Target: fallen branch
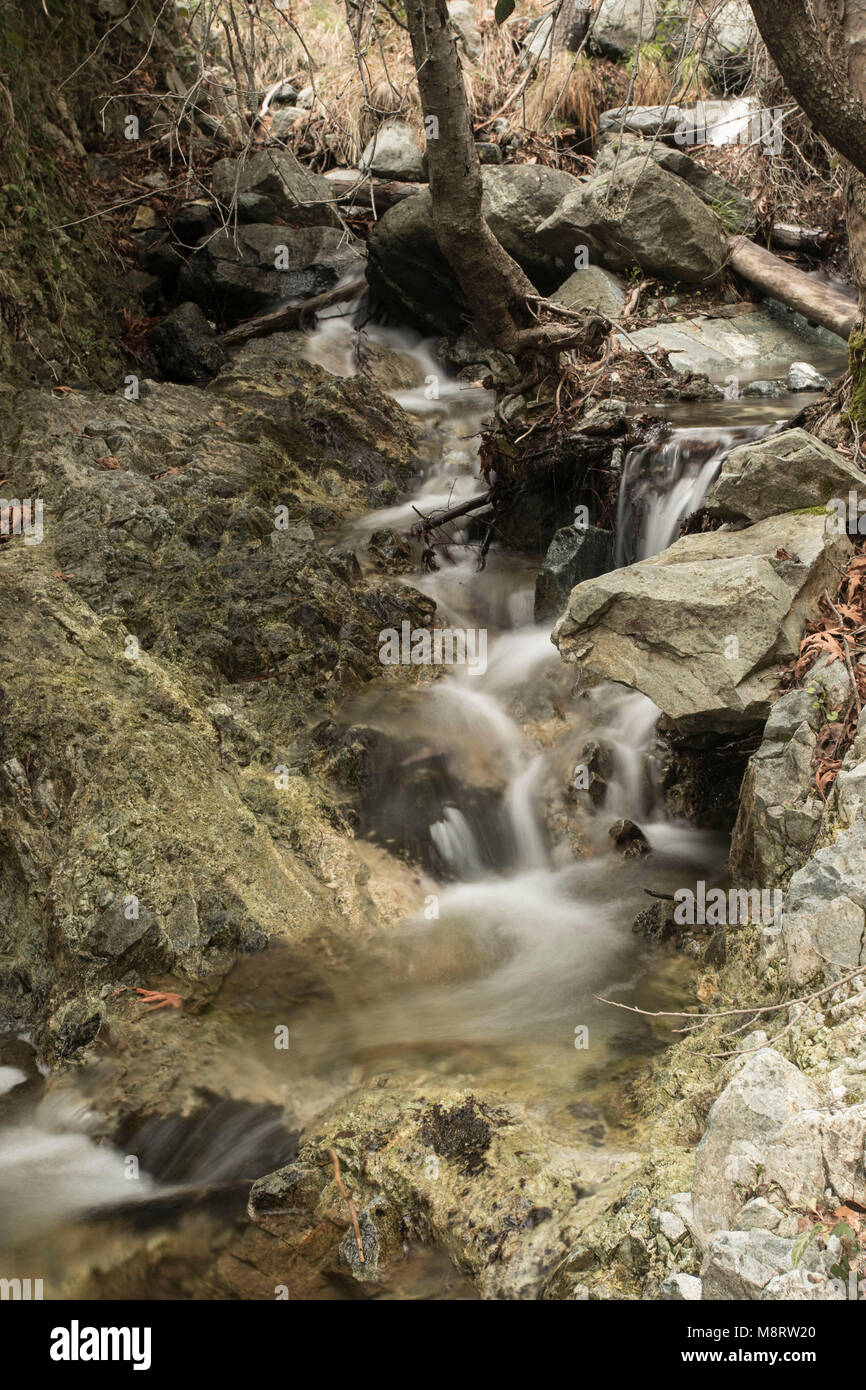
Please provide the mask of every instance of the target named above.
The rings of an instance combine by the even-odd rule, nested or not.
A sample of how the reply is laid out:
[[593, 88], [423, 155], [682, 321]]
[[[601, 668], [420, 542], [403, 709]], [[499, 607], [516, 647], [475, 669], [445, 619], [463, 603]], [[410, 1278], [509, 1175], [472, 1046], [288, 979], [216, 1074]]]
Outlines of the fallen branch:
[[347, 1205], [353, 1228], [360, 1263], [365, 1263], [365, 1256], [359, 1223], [352, 1196], [342, 1181], [339, 1157], [332, 1147], [328, 1152], [333, 1162], [335, 1183]]
[[422, 513], [418, 513], [423, 519], [411, 527], [410, 534], [419, 537], [423, 536], [430, 530], [437, 529], [451, 521], [468, 514], [491, 502], [489, 492], [477, 496], [444, 511], [432, 513], [428, 516], [424, 517]]
[[386, 210], [395, 204], [426, 189], [427, 183], [378, 179], [360, 170], [352, 169], [334, 170], [325, 175], [334, 190], [337, 201], [348, 201]]
[[771, 232], [771, 240], [774, 246], [787, 250], [822, 252], [830, 238], [830, 233], [822, 228], [807, 228], [793, 224], [774, 223]]
[[262, 337], [289, 327], [296, 326], [304, 315], [317, 312], [332, 305], [358, 298], [366, 288], [366, 278], [359, 279], [306, 299], [294, 301], [275, 310], [245, 321], [219, 335], [219, 341], [224, 344], [231, 344], [245, 341], [254, 337]]

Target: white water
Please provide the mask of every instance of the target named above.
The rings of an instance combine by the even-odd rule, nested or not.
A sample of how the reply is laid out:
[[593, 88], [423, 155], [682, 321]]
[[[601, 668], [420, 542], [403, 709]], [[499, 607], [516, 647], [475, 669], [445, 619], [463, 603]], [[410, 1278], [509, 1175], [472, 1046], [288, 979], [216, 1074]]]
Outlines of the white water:
[[[466, 1045], [484, 1048], [473, 1082], [524, 1091], [539, 1108], [555, 1109], [577, 1094], [588, 1063], [598, 1070], [609, 1056], [640, 1054], [651, 1040], [636, 1022], [624, 1044], [625, 1018], [594, 1003], [594, 992], [639, 990], [649, 969], [630, 927], [644, 905], [643, 885], [664, 889], [712, 863], [719, 847], [709, 836], [667, 819], [653, 787], [652, 756], [657, 709], [644, 697], [617, 687], [600, 687], [587, 701], [573, 698], [571, 673], [561, 665], [548, 628], [531, 623], [534, 574], [525, 561], [492, 547], [485, 572], [479, 573], [467, 526], [451, 526], [452, 544], [438, 549], [439, 570], [408, 579], [438, 602], [437, 622], [488, 630], [488, 667], [482, 675], [456, 668], [388, 705], [380, 688], [360, 713], [387, 732], [398, 730], [408, 749], [403, 774], [427, 754], [445, 761], [445, 784], [437, 805], [409, 804], [410, 814], [428, 816], [421, 839], [429, 847], [428, 875], [436, 874], [437, 915], [430, 921], [420, 909], [388, 943], [390, 964], [373, 963], [365, 988], [331, 1005], [312, 1003], [292, 1019], [292, 1052], [280, 1066], [307, 1068], [296, 1082], [312, 1115], [349, 1084], [351, 1059], [368, 1048], [436, 1047], [445, 1059], [437, 1066], [464, 1069]], [[40, 1231], [77, 1213], [139, 1199], [152, 1188], [146, 1176], [131, 1184], [119, 1152], [90, 1138], [87, 1110], [51, 1101], [0, 1132], [0, 1207], [6, 1214], [5, 1240]], [[408, 357], [420, 378], [438, 377], [438, 399], [420, 385], [397, 393], [405, 408], [427, 422], [438, 447], [415, 496], [360, 519], [350, 538], [362, 558], [372, 529], [409, 527], [418, 514], [478, 492], [478, 431], [490, 401], [484, 392], [446, 380], [422, 343], [379, 332], [376, 340]], [[634, 494], [624, 507], [643, 507], [641, 554], [668, 541], [710, 476], [711, 459], [692, 471], [682, 450], [672, 458], [675, 486], [644, 482], [636, 463], [627, 469]], [[570, 794], [573, 768], [588, 738], [604, 743], [611, 752], [613, 772], [601, 808]], [[355, 331], [340, 319], [323, 323], [310, 341], [310, 356], [340, 375], [351, 370]], [[607, 828], [623, 816], [640, 822], [655, 852], [649, 861], [626, 861], [609, 850]], [[592, 1022], [593, 1050], [588, 1058], [574, 1049], [575, 1027]], [[581, 828], [582, 858], [567, 837], [572, 822]]]

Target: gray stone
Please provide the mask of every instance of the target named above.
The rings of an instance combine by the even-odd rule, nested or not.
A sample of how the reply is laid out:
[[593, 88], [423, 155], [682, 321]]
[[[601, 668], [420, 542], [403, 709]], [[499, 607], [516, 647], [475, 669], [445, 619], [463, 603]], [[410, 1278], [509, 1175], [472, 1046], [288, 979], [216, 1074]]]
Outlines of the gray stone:
[[214, 377], [226, 360], [226, 352], [218, 341], [214, 331], [201, 309], [197, 305], [188, 302], [180, 305], [164, 317], [148, 334], [148, 343], [152, 354], [164, 376], [170, 380], [182, 382], [193, 382]]
[[619, 339], [629, 351], [640, 347], [651, 353], [660, 347], [670, 355], [671, 364], [677, 372], [703, 372], [718, 376], [753, 370], [786, 372], [792, 357], [803, 352], [805, 326], [776, 312], [776, 306], [769, 302], [765, 308], [728, 317], [696, 316], [690, 319], [676, 320], [631, 332], [628, 338]]
[[616, 134], [624, 134], [654, 136], [674, 133], [680, 122], [680, 111], [678, 106], [671, 104], [667, 106], [632, 106], [608, 109], [599, 115], [598, 132], [600, 137]]
[[537, 235], [540, 244], [565, 264], [573, 264], [574, 247], [587, 244], [593, 257], [615, 270], [628, 270], [636, 265], [665, 280], [704, 284], [718, 277], [724, 263], [727, 245], [717, 217], [684, 181], [642, 156], [634, 156], [621, 163], [614, 173], [595, 174], [562, 200], [557, 210], [538, 224]]
[[217, 161], [212, 174], [212, 192], [226, 206], [230, 206], [237, 193], [254, 194], [267, 199], [271, 209], [271, 221], [281, 219], [293, 226], [339, 226], [333, 190], [325, 178], [304, 168], [290, 150], [270, 147], [239, 159], [227, 158]]
[[709, 1243], [701, 1272], [703, 1301], [759, 1300], [773, 1280], [792, 1271], [793, 1242], [766, 1231], [742, 1231], [724, 1230], [713, 1236]]
[[760, 1296], [762, 1301], [846, 1301], [848, 1296], [844, 1282], [822, 1270], [813, 1270], [799, 1266], [774, 1277], [763, 1289]]
[[820, 850], [791, 878], [782, 915], [782, 938], [790, 979], [794, 985], [802, 984], [821, 971], [831, 981], [866, 962], [866, 839], [862, 821], [857, 821], [852, 828], [839, 835], [831, 845]]
[[714, 10], [710, 18], [704, 53], [704, 60], [713, 72], [724, 82], [733, 80], [737, 86], [750, 71], [751, 65], [749, 50], [758, 37], [757, 28], [748, 0], [725, 0], [724, 4]]
[[[718, 214], [727, 230], [752, 236], [756, 228], [756, 215], [751, 200], [736, 187], [707, 167], [699, 163], [684, 151], [654, 140], [642, 140], [629, 133], [622, 135], [610, 131], [600, 138], [596, 156], [596, 173], [609, 172], [619, 164], [632, 157], [650, 158], [668, 172], [684, 180], [704, 202]], [[656, 108], [636, 108], [642, 110], [651, 110]], [[609, 112], [601, 117], [602, 123]]]
[[864, 476], [853, 462], [802, 429], [793, 429], [743, 445], [732, 450], [723, 460], [720, 473], [704, 503], [709, 515], [726, 520], [756, 522], [784, 512], [825, 507], [831, 498], [847, 499], [849, 490], [861, 488]]
[[[452, 271], [438, 248], [432, 228], [432, 203], [428, 188], [392, 206], [374, 227], [369, 240], [367, 274], [374, 303], [423, 331], [453, 334], [463, 331], [468, 309]], [[483, 166], [484, 216], [496, 237], [543, 293], [552, 289], [562, 280], [562, 271], [534, 235], [538, 222], [552, 213], [568, 193], [579, 187], [578, 181], [566, 172], [536, 165]], [[572, 249], [568, 267], [574, 264]]]
[[392, 118], [384, 123], [367, 145], [360, 158], [360, 168], [382, 178], [415, 182], [426, 180], [425, 158], [414, 130], [407, 122]]
[[476, 6], [469, 0], [448, 0], [447, 8], [449, 17], [459, 34], [460, 44], [467, 57], [474, 62], [480, 55], [482, 44], [477, 22]]
[[576, 271], [550, 296], [552, 300], [576, 311], [597, 312], [610, 318], [617, 318], [625, 302], [625, 293], [621, 280], [610, 272], [597, 265], [590, 265]]
[[602, 4], [598, 7], [591, 32], [593, 44], [604, 54], [617, 58], [621, 58], [632, 52], [638, 45], [648, 43], [653, 38], [661, 9], [660, 0], [603, 0]]
[[795, 362], [790, 367], [787, 380], [788, 389], [792, 392], [822, 392], [830, 387], [830, 381], [819, 373], [809, 364], [805, 362]]
[[539, 621], [557, 616], [564, 608], [575, 585], [605, 573], [612, 568], [614, 537], [612, 533], [593, 526], [583, 528], [565, 527], [556, 532], [537, 576], [535, 594], [535, 619]]
[[[183, 265], [179, 278], [180, 293], [219, 320], [247, 318], [290, 298], [311, 296], [332, 288], [341, 277], [353, 271], [363, 275], [364, 261], [356, 242], [340, 230], [329, 227], [295, 227], [262, 223], [238, 226], [236, 239], [229, 229], [205, 239]], [[284, 268], [276, 269], [277, 259]]]
[[801, 1111], [814, 1109], [820, 1102], [820, 1095], [804, 1075], [771, 1047], [750, 1054], [711, 1107], [705, 1132], [697, 1149], [692, 1193], [695, 1235], [705, 1248], [714, 1231], [730, 1231], [757, 1177], [768, 1150], [788, 1120]]
[[[552, 636], [564, 659], [579, 666], [582, 687], [610, 679], [645, 693], [683, 732], [751, 727], [767, 718], [777, 693], [781, 665], [797, 654], [804, 625], [828, 584], [831, 588], [852, 550], [847, 536], [827, 534], [826, 516], [809, 514], [792, 514], [768, 519], [738, 532], [723, 531], [683, 537], [662, 554], [576, 586]], [[737, 637], [736, 652], [730, 645], [731, 634]]]
[[830, 1114], [811, 1109], [800, 1111], [785, 1123], [768, 1149], [762, 1180], [779, 1188], [792, 1208], [803, 1208], [822, 1196], [834, 1206], [846, 1203], [863, 1204], [866, 1197], [866, 1168], [863, 1163], [866, 1146], [866, 1103], [860, 1103]]
[[87, 941], [88, 948], [98, 955], [116, 959], [124, 956], [139, 946], [152, 946], [159, 934], [158, 922], [147, 907], [139, 903], [128, 903], [125, 898], [119, 897], [105, 909], [89, 934]]
[[659, 1286], [657, 1297], [659, 1301], [700, 1301], [702, 1297], [702, 1283], [699, 1278], [685, 1273], [675, 1273], [665, 1278]]
[[779, 380], [756, 380], [749, 383], [743, 388], [742, 395], [746, 397], [758, 397], [770, 399], [777, 399], [786, 394], [788, 390], [787, 382]]
[[765, 1198], [757, 1197], [747, 1202], [737, 1214], [734, 1220], [734, 1229], [743, 1231], [759, 1229], [774, 1231], [782, 1220], [782, 1213]]

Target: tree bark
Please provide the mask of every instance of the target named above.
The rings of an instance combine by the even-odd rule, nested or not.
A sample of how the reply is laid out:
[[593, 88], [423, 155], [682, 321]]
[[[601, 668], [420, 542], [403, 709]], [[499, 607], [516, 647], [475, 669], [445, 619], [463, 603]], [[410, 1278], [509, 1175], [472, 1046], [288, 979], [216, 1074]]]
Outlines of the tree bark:
[[758, 26], [769, 52], [791, 92], [825, 140], [849, 162], [846, 184], [846, 215], [852, 268], [858, 292], [859, 318], [850, 336], [849, 351], [853, 385], [850, 413], [858, 423], [866, 424], [866, 9], [859, 0], [763, 0], [749, 0]]
[[449, 24], [446, 0], [406, 0], [405, 10], [427, 134], [428, 171], [433, 211], [433, 227], [438, 245], [455, 274], [474, 315], [478, 335], [506, 351], [518, 350], [520, 329], [529, 321], [525, 297], [536, 292], [530, 281], [495, 238], [482, 216], [482, 179], [458, 53]]

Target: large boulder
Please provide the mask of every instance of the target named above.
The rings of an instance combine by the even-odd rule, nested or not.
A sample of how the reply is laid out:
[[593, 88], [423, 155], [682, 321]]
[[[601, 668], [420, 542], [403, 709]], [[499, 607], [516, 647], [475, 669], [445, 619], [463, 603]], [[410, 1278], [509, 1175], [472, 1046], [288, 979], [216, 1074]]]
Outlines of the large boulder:
[[696, 1153], [692, 1193], [693, 1209], [693, 1232], [700, 1245], [705, 1248], [714, 1232], [731, 1230], [740, 1209], [757, 1184], [771, 1144], [778, 1138], [785, 1124], [801, 1111], [813, 1111], [822, 1104], [820, 1094], [801, 1072], [772, 1048], [763, 1048], [748, 1056], [714, 1103], [708, 1115], [707, 1126]]
[[236, 236], [229, 228], [203, 240], [181, 268], [178, 284], [181, 295], [224, 323], [249, 317], [286, 299], [316, 295], [333, 287], [340, 278], [352, 272], [363, 275], [364, 260], [356, 240], [334, 227], [292, 227], [281, 225], [251, 224], [238, 226]]
[[825, 515], [793, 514], [768, 519], [739, 532], [724, 531], [683, 537], [662, 554], [582, 584], [572, 591], [567, 609], [552, 634], [564, 659], [579, 666], [581, 685], [612, 680], [642, 691], [685, 733], [751, 727], [766, 720], [778, 691], [781, 666], [798, 653], [803, 628], [825, 588], [834, 585], [852, 550], [847, 535], [831, 534]]
[[535, 617], [537, 621], [553, 618], [563, 610], [573, 587], [587, 579], [606, 573], [613, 567], [614, 547], [614, 534], [594, 526], [578, 527], [563, 527], [556, 533], [548, 549], [536, 580], [535, 599]]
[[[432, 226], [432, 201], [428, 188], [394, 205], [375, 225], [368, 244], [368, 277], [373, 299], [387, 311], [425, 331], [456, 333], [464, 325], [467, 307], [454, 276], [437, 245]], [[563, 171], [535, 165], [485, 166], [482, 168], [484, 217], [499, 241], [544, 293], [562, 281], [562, 272], [534, 235], [538, 223], [555, 209], [567, 195], [579, 187], [578, 181]], [[573, 252], [567, 268], [574, 266]]]
[[643, 141], [632, 135], [609, 134], [599, 142], [596, 161], [596, 173], [608, 172], [629, 157], [649, 156], [666, 171], [682, 179], [718, 215], [727, 231], [751, 236], [756, 229], [757, 221], [753, 204], [747, 196], [721, 176], [697, 161], [684, 151], [657, 141]]
[[369, 142], [360, 158], [360, 168], [382, 178], [407, 181], [425, 181], [427, 176], [424, 155], [415, 132], [407, 122], [395, 118], [384, 123]]
[[719, 219], [688, 185], [644, 155], [636, 155], [624, 160], [614, 172], [597, 174], [566, 196], [554, 213], [541, 222], [537, 230], [538, 241], [565, 266], [573, 265], [575, 246], [586, 244], [595, 258], [615, 270], [627, 270], [637, 266], [668, 281], [703, 284], [717, 278], [725, 262], [726, 242]]
[[751, 51], [758, 40], [758, 30], [751, 7], [747, 0], [727, 0], [715, 9], [710, 19], [704, 53], [704, 61], [724, 87], [738, 89], [749, 74], [751, 66]]
[[620, 340], [626, 348], [633, 351], [640, 348], [651, 353], [660, 348], [669, 354], [672, 367], [679, 373], [703, 373], [719, 376], [755, 373], [784, 375], [792, 359], [803, 354], [805, 339], [820, 343], [824, 350], [838, 354], [839, 372], [844, 369], [845, 357], [840, 340], [823, 339], [824, 330], [811, 330], [804, 320], [793, 323], [773, 309], [744, 304], [731, 315], [696, 316], [667, 322], [631, 332]]
[[862, 819], [836, 838], [832, 844], [818, 851], [810, 861], [792, 877], [785, 900], [781, 923], [781, 935], [790, 979], [794, 985], [801, 985], [822, 971], [828, 979], [836, 979], [866, 963], [866, 833]]
[[630, 53], [639, 45], [649, 42], [654, 35], [662, 7], [660, 0], [603, 0], [597, 10], [591, 33], [594, 45], [603, 53], [616, 59], [623, 57]]
[[252, 155], [222, 159], [215, 164], [212, 175], [212, 192], [228, 208], [237, 200], [238, 214], [242, 221], [247, 209], [253, 213], [251, 220], [275, 222], [281, 220], [293, 226], [340, 226], [333, 190], [325, 178], [304, 168], [290, 150], [276, 147], [269, 147]]
[[847, 506], [849, 491], [860, 491], [865, 477], [854, 463], [803, 429], [793, 429], [745, 444], [731, 450], [722, 463], [721, 471], [706, 499], [705, 506], [709, 515], [728, 521], [759, 521], [785, 511], [822, 508], [832, 499], [838, 499]]

